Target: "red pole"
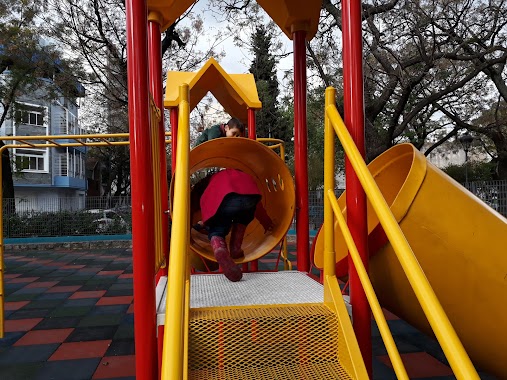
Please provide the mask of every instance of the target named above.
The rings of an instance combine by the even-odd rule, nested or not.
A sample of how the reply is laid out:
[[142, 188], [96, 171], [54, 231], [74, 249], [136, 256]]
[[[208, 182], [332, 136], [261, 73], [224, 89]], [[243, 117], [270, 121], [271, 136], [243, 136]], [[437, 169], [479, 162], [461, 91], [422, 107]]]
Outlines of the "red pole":
[[[342, 2], [343, 68], [344, 106], [345, 122], [361, 154], [365, 158], [364, 108], [363, 87], [361, 17], [361, 2], [357, 0], [346, 0]], [[346, 192], [347, 222], [353, 237], [366, 268], [368, 271], [367, 224], [366, 199], [364, 191], [348, 159], [346, 159]], [[349, 257], [349, 289], [353, 318], [353, 325], [366, 367], [371, 379], [372, 373], [371, 313], [367, 299], [350, 256]]]
[[[149, 72], [150, 78], [150, 87], [154, 101], [161, 113], [158, 132], [159, 156], [160, 184], [160, 189], [161, 207], [163, 211], [168, 210], [168, 195], [167, 172], [165, 133], [162, 82], [162, 67], [161, 44], [161, 37], [160, 24], [154, 21], [149, 16], [148, 29], [148, 49], [150, 60]], [[164, 213], [162, 216], [162, 245], [166, 259], [166, 267], [161, 269], [156, 277], [167, 275], [168, 249], [168, 214]]]
[[172, 167], [171, 173], [173, 176], [176, 166], [176, 159], [177, 141], [178, 119], [178, 108], [171, 108], [170, 111], [171, 136], [171, 158], [172, 156], [171, 169]]
[[154, 256], [155, 247], [153, 222], [154, 218], [153, 187], [153, 177], [148, 166], [151, 162], [150, 114], [148, 85], [147, 34], [147, 9], [145, 0], [126, 0], [127, 61], [128, 75], [130, 150], [131, 158], [130, 162], [131, 172], [132, 206], [132, 234], [134, 278], [134, 307], [135, 323], [134, 327], [136, 355], [136, 380], [153, 380], [158, 376], [157, 359], [156, 323]]
[[306, 79], [306, 31], [300, 30], [293, 33], [294, 60], [294, 134], [295, 156], [295, 182], [296, 204], [296, 226], [297, 258], [297, 270], [304, 272], [309, 272], [309, 220], [308, 197], [308, 163], [306, 105]]
[[256, 140], [256, 118], [255, 109], [250, 109], [249, 107], [248, 112], [248, 138]]

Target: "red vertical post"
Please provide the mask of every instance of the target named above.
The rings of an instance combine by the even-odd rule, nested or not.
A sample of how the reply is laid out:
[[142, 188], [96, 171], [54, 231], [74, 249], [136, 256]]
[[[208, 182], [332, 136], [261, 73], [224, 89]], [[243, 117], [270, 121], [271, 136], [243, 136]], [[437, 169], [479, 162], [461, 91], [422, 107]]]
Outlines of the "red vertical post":
[[[165, 131], [162, 84], [162, 67], [160, 23], [156, 21], [158, 14], [150, 15], [148, 25], [148, 51], [150, 59], [149, 66], [149, 75], [151, 92], [156, 105], [160, 109], [161, 116], [158, 128], [159, 159], [160, 181], [160, 198], [162, 211], [168, 210], [168, 195], [167, 172], [166, 150], [165, 141]], [[168, 220], [169, 214], [162, 214], [162, 245], [166, 261], [166, 267], [160, 270], [160, 275], [167, 275], [168, 251]]]
[[248, 138], [251, 139], [255, 140], [256, 138], [256, 118], [255, 109], [248, 108]]
[[293, 32], [294, 64], [294, 128], [295, 162], [296, 223], [297, 263], [297, 270], [304, 272], [309, 272], [309, 219], [308, 196], [308, 164], [307, 131], [306, 108], [307, 95], [306, 90], [307, 83], [306, 70], [306, 31], [302, 30]]
[[148, 165], [151, 163], [150, 113], [148, 83], [147, 32], [147, 8], [145, 0], [126, 0], [127, 61], [129, 105], [128, 110], [129, 116], [131, 185], [132, 193], [132, 235], [134, 278], [134, 303], [135, 323], [134, 328], [136, 352], [136, 380], [152, 380], [158, 376], [157, 363], [156, 318], [155, 296], [154, 243], [154, 224], [153, 177]]
[[171, 136], [171, 155], [172, 159], [171, 166], [171, 174], [174, 175], [174, 173], [176, 166], [176, 158], [177, 142], [178, 120], [178, 108], [171, 108], [170, 111]]
[[[361, 5], [360, 0], [346, 0], [342, 2], [343, 68], [344, 103], [345, 123], [363, 157], [365, 156], [364, 107], [362, 58]], [[347, 158], [346, 161], [346, 194], [347, 222], [364, 264], [368, 271], [367, 223], [366, 197], [358, 178]], [[349, 284], [350, 300], [352, 307], [353, 325], [366, 367], [371, 379], [372, 373], [371, 313], [367, 299], [350, 256], [349, 257]]]

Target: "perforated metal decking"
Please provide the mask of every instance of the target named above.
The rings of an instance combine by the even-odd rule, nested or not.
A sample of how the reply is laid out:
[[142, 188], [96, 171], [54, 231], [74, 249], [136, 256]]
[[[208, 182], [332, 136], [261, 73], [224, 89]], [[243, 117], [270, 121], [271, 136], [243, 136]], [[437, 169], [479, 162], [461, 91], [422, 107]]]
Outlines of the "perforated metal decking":
[[[323, 286], [301, 272], [279, 272], [275, 273], [245, 273], [242, 281], [235, 283], [230, 282], [222, 275], [191, 275], [191, 305], [189, 329], [189, 356], [188, 378], [197, 380], [228, 379], [351, 379], [338, 358], [344, 359], [339, 350], [347, 350], [341, 327], [332, 311], [323, 305]], [[164, 295], [158, 311], [160, 317], [164, 313]]]

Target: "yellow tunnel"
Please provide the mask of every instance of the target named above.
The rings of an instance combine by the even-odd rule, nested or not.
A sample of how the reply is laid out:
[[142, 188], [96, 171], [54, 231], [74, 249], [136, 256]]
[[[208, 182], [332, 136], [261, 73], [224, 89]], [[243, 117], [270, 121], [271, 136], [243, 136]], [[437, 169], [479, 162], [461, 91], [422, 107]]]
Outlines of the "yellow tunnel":
[[[262, 203], [275, 225], [274, 230], [264, 235], [264, 229], [256, 219], [250, 223], [246, 231], [242, 247], [246, 256], [237, 263], [247, 262], [258, 259], [271, 251], [285, 236], [292, 222], [295, 202], [294, 185], [290, 171], [279, 156], [263, 144], [253, 140], [244, 138], [220, 138], [203, 143], [190, 151], [190, 175], [203, 169], [210, 168], [231, 168], [241, 170], [254, 178], [262, 194]], [[191, 229], [191, 250], [207, 259], [215, 261], [207, 236]], [[201, 219], [199, 208], [191, 216], [191, 221], [193, 225]]]

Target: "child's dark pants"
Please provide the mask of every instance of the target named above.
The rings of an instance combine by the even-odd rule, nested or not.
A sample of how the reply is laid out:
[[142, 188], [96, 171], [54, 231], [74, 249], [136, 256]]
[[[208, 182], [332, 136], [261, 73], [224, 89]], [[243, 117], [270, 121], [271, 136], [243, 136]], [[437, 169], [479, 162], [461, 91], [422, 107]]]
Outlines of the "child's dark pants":
[[206, 222], [206, 224], [209, 228], [208, 238], [210, 239], [214, 236], [219, 236], [224, 238], [229, 232], [233, 223], [237, 223], [247, 225], [254, 219], [255, 212], [257, 204], [261, 199], [261, 195], [245, 195], [233, 193], [230, 193], [223, 199], [215, 215]]

